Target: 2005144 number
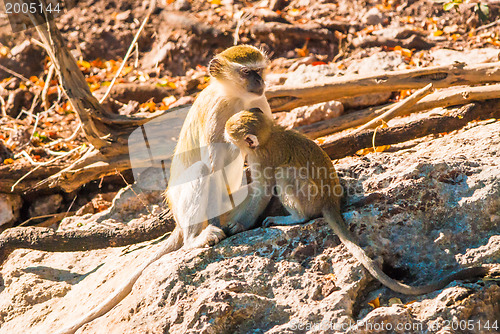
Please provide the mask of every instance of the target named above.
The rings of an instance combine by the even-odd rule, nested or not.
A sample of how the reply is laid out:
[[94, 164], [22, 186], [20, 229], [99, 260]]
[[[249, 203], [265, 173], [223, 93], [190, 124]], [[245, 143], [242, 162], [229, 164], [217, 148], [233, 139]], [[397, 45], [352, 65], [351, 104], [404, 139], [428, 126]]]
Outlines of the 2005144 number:
[[5, 5], [6, 10], [6, 14], [30, 14], [28, 13], [34, 14], [38, 12], [42, 13], [43, 12], [55, 12], [59, 13], [61, 11], [59, 3], [53, 5], [49, 2], [44, 9], [43, 3], [21, 3], [23, 4], [18, 3], [14, 3], [6, 2]]

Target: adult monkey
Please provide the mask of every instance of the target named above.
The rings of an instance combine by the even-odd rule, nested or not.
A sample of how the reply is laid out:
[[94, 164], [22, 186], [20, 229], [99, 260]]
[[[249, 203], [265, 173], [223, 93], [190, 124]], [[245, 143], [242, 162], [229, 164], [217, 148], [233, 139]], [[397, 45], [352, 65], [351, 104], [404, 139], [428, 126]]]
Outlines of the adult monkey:
[[[128, 280], [124, 282], [105, 300], [91, 311], [59, 332], [61, 334], [73, 333], [83, 325], [105, 314], [130, 293], [134, 284], [148, 266], [164, 255], [181, 247], [192, 248], [215, 244], [225, 238], [227, 234], [233, 234], [240, 231], [236, 225], [227, 226], [227, 222], [232, 222], [231, 216], [244, 209], [246, 202], [230, 213], [224, 214], [228, 208], [221, 198], [237, 190], [241, 184], [243, 173], [243, 159], [234, 159], [240, 154], [237, 148], [224, 139], [224, 129], [226, 122], [231, 116], [244, 109], [259, 108], [271, 119], [271, 110], [264, 95], [265, 85], [263, 74], [268, 64], [268, 60], [265, 54], [255, 47], [246, 44], [229, 48], [214, 57], [209, 65], [210, 83], [199, 95], [188, 113], [182, 128], [172, 161], [168, 188], [166, 192], [167, 201], [176, 221], [176, 227], [162, 247], [139, 267]], [[222, 217], [216, 216], [224, 213]]]
[[443, 288], [454, 280], [468, 279], [486, 275], [490, 269], [486, 267], [475, 267], [462, 270], [429, 285], [415, 287], [396, 281], [383, 272], [356, 242], [346, 225], [340, 212], [341, 187], [333, 165], [327, 154], [314, 142], [298, 132], [287, 130], [273, 123], [258, 108], [250, 111], [242, 111], [231, 117], [226, 124], [225, 136], [246, 154], [252, 177], [252, 199], [246, 207], [247, 212], [241, 212], [239, 216], [234, 217], [241, 229], [251, 229], [255, 221], [267, 204], [275, 187], [278, 196], [290, 215], [282, 217], [269, 217], [264, 220], [263, 226], [300, 224], [322, 215], [347, 249], [378, 281], [394, 291], [409, 295], [425, 294]]

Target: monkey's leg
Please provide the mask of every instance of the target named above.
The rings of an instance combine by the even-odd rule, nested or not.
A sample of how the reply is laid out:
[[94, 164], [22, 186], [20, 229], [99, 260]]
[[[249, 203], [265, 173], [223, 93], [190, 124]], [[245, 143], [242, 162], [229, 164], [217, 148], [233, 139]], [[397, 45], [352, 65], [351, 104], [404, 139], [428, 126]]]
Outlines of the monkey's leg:
[[227, 232], [230, 236], [240, 232], [248, 230], [254, 227], [259, 216], [262, 214], [272, 198], [271, 186], [261, 182], [255, 181], [250, 184], [249, 194], [241, 204], [228, 214], [228, 221]]
[[302, 224], [308, 221], [313, 217], [317, 216], [316, 210], [318, 211], [308, 196], [312, 193], [311, 188], [316, 186], [307, 179], [282, 177], [276, 180], [276, 189], [281, 202], [290, 214], [289, 216], [285, 216], [267, 217], [264, 221], [262, 226], [267, 227], [274, 225], [291, 225]]
[[194, 240], [203, 230], [207, 225], [207, 210], [210, 187], [209, 173], [209, 169], [203, 162], [199, 161], [188, 168], [182, 173], [177, 184], [168, 188], [168, 192], [169, 202], [172, 206], [176, 221], [182, 230], [184, 239], [184, 245], [189, 246]]
[[226, 238], [226, 236], [222, 229], [218, 227], [212, 225], [208, 225], [190, 244], [186, 246], [187, 249], [196, 248], [200, 248], [214, 245]]

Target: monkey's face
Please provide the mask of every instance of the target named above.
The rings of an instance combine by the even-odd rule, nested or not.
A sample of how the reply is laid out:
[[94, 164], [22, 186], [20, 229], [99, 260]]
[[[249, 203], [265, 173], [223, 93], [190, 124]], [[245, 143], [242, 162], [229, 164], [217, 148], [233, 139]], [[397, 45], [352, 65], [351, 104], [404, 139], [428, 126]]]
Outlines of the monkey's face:
[[209, 69], [211, 76], [221, 82], [227, 87], [243, 98], [248, 94], [254, 97], [263, 95], [265, 87], [264, 76], [264, 71], [267, 66], [267, 58], [261, 51], [256, 48], [251, 46], [244, 45], [230, 48], [218, 55], [210, 62]]
[[272, 121], [267, 118], [259, 108], [253, 108], [252, 111], [242, 111], [234, 115], [226, 122], [225, 129], [225, 137], [227, 141], [232, 143], [245, 153], [247, 154], [252, 152], [266, 143], [271, 133]]

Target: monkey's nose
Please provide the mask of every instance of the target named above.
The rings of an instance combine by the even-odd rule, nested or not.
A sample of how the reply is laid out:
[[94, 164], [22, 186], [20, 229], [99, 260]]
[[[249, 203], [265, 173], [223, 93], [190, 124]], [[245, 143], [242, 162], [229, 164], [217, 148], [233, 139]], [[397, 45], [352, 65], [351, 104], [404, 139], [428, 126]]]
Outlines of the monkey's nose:
[[255, 94], [259, 95], [263, 95], [265, 87], [265, 83], [263, 79], [255, 73], [249, 81], [248, 86], [248, 91]]
[[249, 85], [248, 90], [248, 91], [257, 95], [261, 95], [265, 92], [264, 91], [265, 86], [263, 81], [259, 81], [261, 82], [256, 82], [252, 84]]

